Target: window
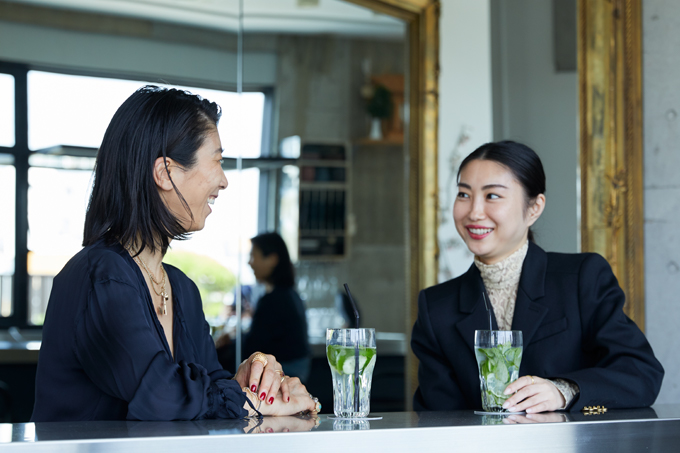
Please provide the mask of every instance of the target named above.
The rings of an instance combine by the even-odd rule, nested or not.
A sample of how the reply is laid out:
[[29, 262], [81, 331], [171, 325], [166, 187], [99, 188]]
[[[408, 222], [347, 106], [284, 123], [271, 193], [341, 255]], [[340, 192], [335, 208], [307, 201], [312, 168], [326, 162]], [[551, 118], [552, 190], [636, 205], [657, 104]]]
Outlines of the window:
[[0, 154], [0, 210], [3, 218], [8, 220], [0, 222], [0, 317], [7, 317], [11, 316], [13, 312], [12, 295], [12, 283], [14, 274], [15, 256], [15, 170], [12, 164], [13, 160], [11, 156]]
[[[240, 283], [246, 285], [255, 284], [255, 279], [251, 269], [248, 265], [250, 246], [249, 239], [258, 233], [258, 192], [260, 171], [256, 168], [240, 171], [225, 171], [230, 187], [221, 193], [213, 206], [213, 210], [206, 223], [204, 229], [193, 234], [189, 241], [173, 241], [164, 261], [180, 268], [200, 287], [206, 319], [212, 327], [221, 327], [234, 313], [234, 292], [237, 276], [241, 276]], [[191, 258], [187, 254], [195, 254], [197, 259], [208, 260], [211, 264], [205, 267], [191, 266]], [[220, 274], [230, 277], [219, 284]]]
[[[28, 251], [27, 267], [29, 276], [28, 311], [29, 324], [42, 326], [53, 278], [63, 267], [71, 257], [81, 249], [83, 228], [91, 184], [92, 171], [95, 158], [74, 158], [70, 156], [50, 156], [34, 155], [35, 158], [52, 157], [57, 159], [30, 159], [31, 165], [28, 172]], [[46, 167], [35, 166], [43, 163]], [[87, 169], [73, 168], [83, 166]]]
[[5, 147], [13, 147], [15, 143], [15, 114], [14, 77], [9, 74], [0, 74], [0, 146]]
[[[109, 122], [120, 104], [138, 88], [148, 83], [143, 81], [73, 75], [31, 70], [25, 66], [0, 63], [0, 70], [9, 67], [12, 74], [0, 74], [0, 162], [0, 210], [12, 221], [0, 223], [0, 326], [42, 326], [53, 279], [71, 257], [81, 249], [84, 220], [91, 187], [95, 156]], [[250, 247], [249, 238], [257, 234], [261, 179], [268, 176], [252, 164], [242, 171], [234, 171], [236, 158], [257, 159], [262, 155], [263, 135], [266, 135], [268, 94], [261, 92], [238, 93], [193, 87], [178, 87], [200, 95], [222, 106], [222, 117], [218, 127], [228, 163], [224, 166], [230, 187], [219, 196], [204, 230], [193, 234], [190, 241], [173, 241], [166, 261], [179, 267], [197, 283], [202, 294], [206, 316], [213, 326], [219, 326], [233, 315], [235, 286], [239, 278], [247, 285], [256, 282], [247, 263]], [[24, 127], [15, 138], [14, 98], [23, 100]], [[18, 93], [14, 77], [25, 77], [26, 93]], [[15, 207], [15, 201], [22, 192], [26, 201]], [[15, 235], [15, 223], [19, 223], [23, 234]]]
[[[107, 126], [119, 106], [137, 89], [148, 84], [148, 82], [61, 74], [38, 71], [28, 71], [29, 148], [34, 151], [65, 145], [94, 148], [99, 147]], [[260, 156], [263, 114], [265, 98], [264, 93], [238, 93], [183, 86], [177, 86], [217, 103], [222, 107], [222, 116], [218, 129], [227, 157], [255, 158]]]
[[36, 71], [28, 71], [27, 77], [28, 91], [28, 139], [29, 149], [35, 151], [61, 145], [66, 145], [95, 148], [100, 146], [106, 128], [116, 110], [132, 92], [144, 84], [142, 82], [123, 80], [69, 75]]

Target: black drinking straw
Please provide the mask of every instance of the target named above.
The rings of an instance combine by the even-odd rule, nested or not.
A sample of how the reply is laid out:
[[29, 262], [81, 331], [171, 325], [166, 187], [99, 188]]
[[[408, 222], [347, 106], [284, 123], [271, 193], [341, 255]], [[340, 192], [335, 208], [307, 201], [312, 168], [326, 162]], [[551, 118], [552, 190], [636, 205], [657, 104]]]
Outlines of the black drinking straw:
[[[359, 391], [360, 387], [359, 370], [359, 356], [358, 335], [357, 331], [357, 342], [355, 345], [355, 359], [354, 382], [354, 386], [355, 390], [354, 395], [354, 400], [355, 412], [359, 413]], [[359, 313], [355, 302], [352, 296], [349, 288], [347, 283], [345, 283], [344, 287], [349, 298], [355, 315], [355, 328], [358, 329], [359, 327]]]
[[487, 311], [489, 319], [489, 329], [490, 331], [493, 330], [492, 323], [492, 318], [491, 313], [487, 300], [486, 290], [484, 289], [482, 292], [483, 297], [484, 301], [485, 307]]

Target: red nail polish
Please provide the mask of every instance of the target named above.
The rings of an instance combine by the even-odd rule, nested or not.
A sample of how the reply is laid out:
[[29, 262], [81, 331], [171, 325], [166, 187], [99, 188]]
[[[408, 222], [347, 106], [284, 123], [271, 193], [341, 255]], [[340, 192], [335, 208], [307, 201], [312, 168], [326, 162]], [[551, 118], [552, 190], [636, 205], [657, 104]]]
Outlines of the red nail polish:
[[290, 402], [290, 397], [289, 398], [288, 396], [287, 401]]
[[251, 391], [254, 392], [256, 392], [257, 388], [257, 387], [254, 383], [251, 387]]
[[272, 433], [274, 432], [272, 428], [267, 428], [267, 433]]
[[274, 400], [274, 397], [270, 397], [268, 402], [270, 403], [268, 404], [273, 404]]
[[260, 399], [264, 401], [266, 396], [266, 393], [264, 392], [262, 392], [260, 396]]

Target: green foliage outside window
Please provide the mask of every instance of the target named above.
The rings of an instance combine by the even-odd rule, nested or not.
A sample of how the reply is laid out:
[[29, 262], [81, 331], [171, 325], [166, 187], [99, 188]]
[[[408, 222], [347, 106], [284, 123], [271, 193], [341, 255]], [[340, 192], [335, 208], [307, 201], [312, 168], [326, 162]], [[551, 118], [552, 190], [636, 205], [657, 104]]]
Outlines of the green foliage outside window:
[[228, 294], [232, 292], [237, 282], [236, 278], [233, 273], [216, 261], [208, 257], [189, 252], [169, 250], [163, 261], [180, 269], [197, 285], [200, 293], [206, 318], [210, 320], [219, 317], [224, 308], [224, 302]]

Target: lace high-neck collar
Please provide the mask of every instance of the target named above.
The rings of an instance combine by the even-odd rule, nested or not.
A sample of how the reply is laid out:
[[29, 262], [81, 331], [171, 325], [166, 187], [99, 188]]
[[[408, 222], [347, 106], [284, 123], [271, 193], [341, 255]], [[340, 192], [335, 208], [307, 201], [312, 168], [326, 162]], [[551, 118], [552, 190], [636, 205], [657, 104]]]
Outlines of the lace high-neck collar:
[[503, 260], [497, 263], [488, 265], [480, 261], [478, 257], [474, 257], [474, 263], [479, 270], [485, 285], [487, 289], [499, 289], [518, 285], [521, 275], [522, 265], [528, 251], [528, 240], [525, 244], [512, 254]]

